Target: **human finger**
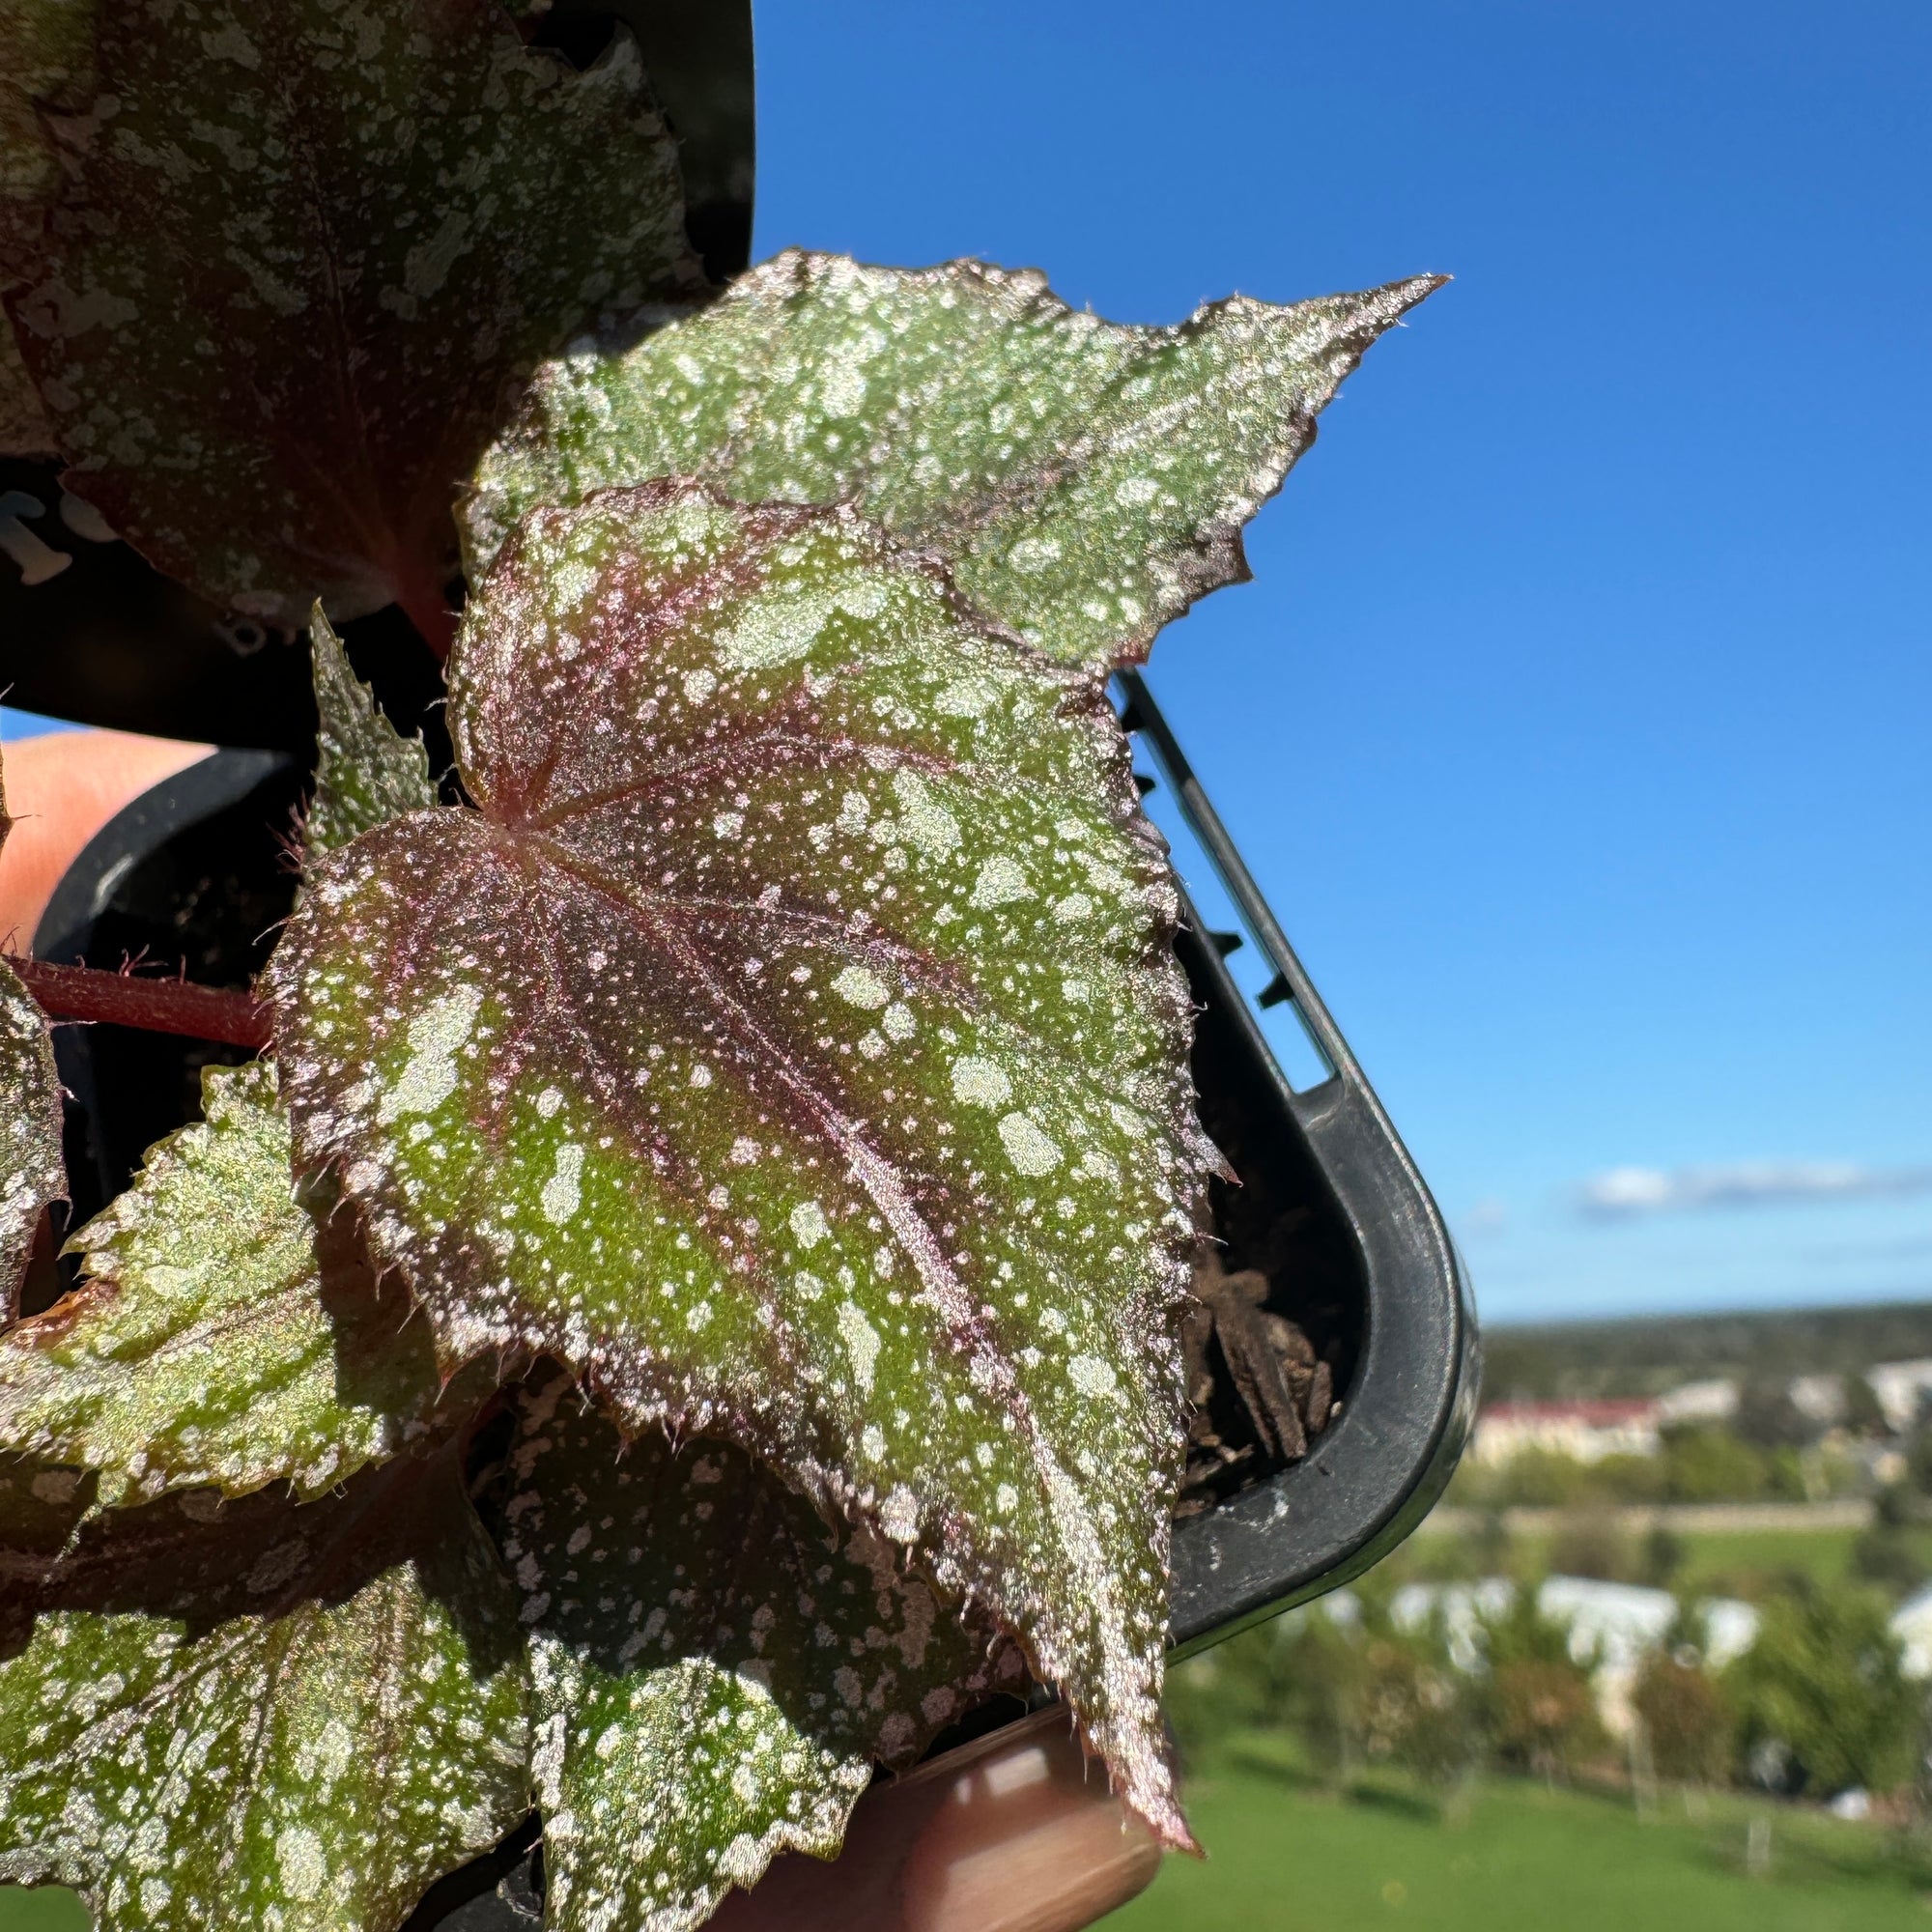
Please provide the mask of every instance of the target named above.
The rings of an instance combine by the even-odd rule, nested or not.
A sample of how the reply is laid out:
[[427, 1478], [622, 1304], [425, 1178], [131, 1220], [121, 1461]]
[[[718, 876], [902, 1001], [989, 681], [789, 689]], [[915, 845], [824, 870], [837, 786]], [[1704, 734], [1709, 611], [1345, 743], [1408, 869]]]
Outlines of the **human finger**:
[[123, 809], [154, 785], [213, 753], [212, 746], [100, 729], [45, 733], [8, 744], [0, 752], [4, 772], [6, 810], [13, 822], [0, 850], [0, 948], [26, 952], [43, 912], [63, 875], [96, 833]]

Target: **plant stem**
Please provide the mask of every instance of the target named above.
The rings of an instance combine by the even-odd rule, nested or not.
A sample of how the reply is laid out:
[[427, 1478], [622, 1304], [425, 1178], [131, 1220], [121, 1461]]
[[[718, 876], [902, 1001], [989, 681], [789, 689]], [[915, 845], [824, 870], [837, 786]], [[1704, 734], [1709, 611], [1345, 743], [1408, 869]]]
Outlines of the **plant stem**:
[[62, 965], [7, 955], [7, 960], [44, 1012], [51, 1018], [102, 1022], [262, 1050], [271, 1037], [269, 1012], [247, 992], [213, 988], [178, 979], [147, 978], [79, 966]]

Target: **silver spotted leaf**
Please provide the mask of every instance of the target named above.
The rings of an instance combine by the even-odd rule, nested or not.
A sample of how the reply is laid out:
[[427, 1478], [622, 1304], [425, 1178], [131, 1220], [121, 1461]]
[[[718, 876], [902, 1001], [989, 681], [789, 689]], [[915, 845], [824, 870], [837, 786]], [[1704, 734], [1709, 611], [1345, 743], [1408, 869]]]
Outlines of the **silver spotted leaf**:
[[44, 1015], [14, 970], [0, 961], [0, 1320], [11, 1318], [45, 1207], [66, 1194], [60, 1092]]
[[469, 810], [397, 819], [323, 863], [267, 974], [300, 1166], [333, 1166], [364, 1211], [373, 1252], [406, 1271], [452, 1362], [518, 1346], [555, 1352], [636, 1432], [664, 1419], [738, 1441], [828, 1507], [871, 1521], [1027, 1645], [1036, 1671], [1063, 1688], [1135, 1807], [1181, 1839], [1158, 1717], [1169, 1518], [1180, 1467], [1180, 1378], [1173, 1323], [1186, 1286], [1194, 1202], [1212, 1154], [1195, 1123], [1186, 1057], [1192, 1012], [1170, 945], [1178, 898], [1099, 680], [1047, 664], [983, 625], [932, 561], [914, 559], [853, 511], [726, 505], [696, 486], [661, 484], [528, 518], [469, 611], [452, 663], [450, 721]]
[[444, 1397], [430, 1336], [394, 1276], [379, 1283], [363, 1256], [351, 1214], [331, 1213], [327, 1182], [294, 1185], [289, 1129], [271, 1064], [204, 1070], [205, 1120], [159, 1142], [132, 1185], [71, 1241], [90, 1277], [50, 1308], [0, 1334], [0, 1449], [95, 1473], [100, 1504], [125, 1507], [171, 1490], [209, 1486], [234, 1495], [283, 1480], [303, 1495], [321, 1494], [368, 1463], [389, 1457], [482, 1390], [472, 1374]]
[[538, 1799], [543, 1812], [548, 1924], [555, 1932], [682, 1932], [706, 1918], [731, 1884], [751, 1886], [781, 1850], [834, 1856], [874, 1762], [908, 1763], [939, 1728], [998, 1688], [1024, 1689], [1024, 1671], [1012, 1647], [968, 1628], [902, 1567], [901, 1552], [871, 1529], [834, 1531], [808, 1503], [733, 1447], [704, 1440], [676, 1451], [655, 1431], [631, 1445], [562, 1377], [526, 1397], [501, 1510], [500, 1546], [522, 1590], [530, 1652]]
[[369, 690], [356, 679], [340, 640], [319, 604], [312, 611], [310, 628], [313, 680], [318, 711], [316, 784], [303, 820], [303, 849], [310, 856], [337, 849], [364, 831], [410, 811], [434, 807], [439, 800], [422, 738], [404, 739], [380, 709]]
[[700, 276], [685, 242], [674, 142], [653, 106], [635, 44], [626, 34], [585, 73], [525, 44], [498, 0], [440, 0], [432, 7], [338, 0], [99, 0], [91, 98], [56, 125], [69, 168], [43, 240], [7, 300], [20, 346], [71, 469], [66, 480], [154, 562], [212, 599], [294, 631], [319, 596], [339, 618], [399, 601], [430, 636], [447, 627], [441, 601], [456, 559], [450, 500], [501, 418], [505, 387], [582, 329], [696, 291]]
[[[43, 211], [60, 186], [59, 158], [42, 122], [44, 107], [71, 103], [73, 89], [84, 87], [91, 59], [95, 0], [0, 0], [0, 263], [17, 272], [30, 265], [41, 235]], [[56, 451], [56, 437], [18, 350], [10, 321], [0, 312], [0, 455], [47, 455]]]
[[1314, 437], [1314, 419], [1374, 339], [1440, 283], [1430, 276], [1281, 308], [1236, 296], [1174, 327], [1119, 327], [1066, 308], [1036, 271], [1009, 272], [966, 260], [924, 270], [886, 270], [793, 249], [741, 278], [716, 305], [620, 351], [577, 350], [545, 367], [513, 426], [486, 457], [462, 513], [473, 575], [531, 505], [577, 503], [594, 489], [673, 475], [701, 477], [742, 501], [851, 502], [905, 540], [943, 556], [975, 605], [1055, 658], [1103, 668], [1144, 658], [1158, 629], [1206, 592], [1247, 576], [1238, 534]]
[[205, 1932], [209, 1926], [275, 1927], [280, 1932], [391, 1932], [433, 1880], [499, 1836], [528, 1809], [526, 1690], [511, 1591], [462, 1486], [459, 1461], [450, 1449], [369, 1470], [330, 1499], [298, 1505], [266, 1493], [219, 1506], [203, 1492], [97, 1518], [28, 1600], [32, 1634], [0, 1640], [0, 1883], [65, 1884], [83, 1892], [102, 1932]]
[[[16, 1312], [19, 1288], [47, 1205], [66, 1196], [61, 1093], [44, 1014], [13, 969], [0, 960], [0, 1323]], [[0, 846], [9, 828], [4, 788], [0, 785]]]

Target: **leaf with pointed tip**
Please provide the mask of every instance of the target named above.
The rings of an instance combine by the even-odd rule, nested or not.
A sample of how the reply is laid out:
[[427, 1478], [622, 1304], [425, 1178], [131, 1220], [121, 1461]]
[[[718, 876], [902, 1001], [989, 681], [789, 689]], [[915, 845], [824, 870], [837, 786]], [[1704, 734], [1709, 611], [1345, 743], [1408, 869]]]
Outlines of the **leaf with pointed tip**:
[[584, 327], [696, 293], [701, 278], [685, 242], [674, 143], [652, 105], [635, 43], [625, 34], [584, 73], [526, 46], [497, 0], [442, 0], [429, 9], [305, 0], [211, 0], [187, 10], [104, 0], [95, 52], [95, 96], [62, 129], [74, 158], [35, 273], [8, 298], [22, 352], [53, 416], [72, 487], [155, 562], [213, 600], [294, 630], [319, 596], [339, 618], [398, 601], [434, 636], [456, 555], [450, 498], [500, 418], [505, 387]]
[[[60, 1088], [44, 1015], [13, 968], [0, 961], [0, 1323], [14, 1318], [20, 1286], [45, 1208], [66, 1193]], [[0, 847], [12, 823], [7, 816], [4, 781], [0, 779]]]
[[432, 1881], [499, 1836], [528, 1809], [526, 1689], [508, 1585], [464, 1491], [458, 1456], [448, 1449], [368, 1471], [334, 1498], [297, 1506], [266, 1493], [217, 1507], [204, 1492], [98, 1518], [32, 1597], [32, 1639], [0, 1663], [0, 1883], [65, 1884], [84, 1892], [102, 1932], [203, 1932], [207, 1926], [278, 1926], [281, 1932], [390, 1932]]
[[327, 1183], [294, 1187], [289, 1130], [270, 1064], [204, 1071], [205, 1119], [157, 1144], [133, 1185], [71, 1241], [92, 1277], [51, 1308], [0, 1335], [0, 1449], [97, 1472], [100, 1504], [121, 1507], [173, 1490], [208, 1485], [234, 1495], [285, 1480], [301, 1495], [320, 1495], [369, 1462], [384, 1459], [484, 1392], [475, 1374], [443, 1397], [430, 1336], [395, 1277], [376, 1282], [348, 1213], [331, 1215]]
[[1170, 944], [1178, 899], [1099, 680], [1048, 665], [983, 626], [944, 577], [850, 511], [726, 505], [695, 486], [659, 485], [528, 518], [469, 611], [453, 661], [450, 718], [463, 782], [481, 810], [415, 813], [327, 859], [267, 972], [300, 1165], [337, 1164], [377, 1254], [408, 1274], [452, 1361], [516, 1345], [556, 1352], [638, 1431], [666, 1416], [764, 1454], [809, 1492], [925, 1551], [940, 1582], [1019, 1634], [1040, 1675], [1062, 1685], [1137, 1809], [1180, 1839], [1158, 1718], [1169, 1519], [1180, 1468], [1180, 1374], [1172, 1322], [1185, 1291], [1194, 1202], [1211, 1154], [1195, 1122], [1186, 1063], [1191, 1012]]
[[405, 740], [379, 708], [371, 692], [356, 679], [340, 640], [318, 603], [310, 618], [312, 671], [319, 717], [316, 784], [305, 817], [302, 845], [310, 857], [339, 848], [360, 833], [410, 811], [437, 806], [438, 796], [421, 736]]
[[716, 305], [619, 352], [574, 351], [541, 372], [515, 425], [485, 458], [461, 514], [474, 577], [531, 505], [576, 503], [596, 489], [671, 475], [700, 477], [743, 501], [852, 502], [906, 541], [944, 556], [975, 605], [1055, 658], [1103, 668], [1144, 658], [1157, 631], [1202, 594], [1248, 576], [1238, 534], [1314, 437], [1314, 419], [1373, 340], [1440, 283], [1429, 276], [1282, 308], [1236, 296], [1172, 328], [1116, 327], [1066, 308], [1036, 271], [1009, 272], [966, 260], [921, 271], [865, 268], [845, 258], [790, 250], [741, 278]]
[[702, 1922], [731, 1884], [751, 1886], [782, 1849], [833, 1857], [874, 1761], [908, 1763], [939, 1728], [999, 1687], [1024, 1688], [1018, 1654], [941, 1608], [924, 1583], [905, 1574], [896, 1549], [867, 1528], [840, 1534], [739, 1450], [708, 1441], [676, 1452], [654, 1431], [632, 1445], [561, 1377], [524, 1397], [497, 1539], [525, 1595], [522, 1619], [528, 1633], [549, 1923], [557, 1932], [623, 1925], [671, 1932]]

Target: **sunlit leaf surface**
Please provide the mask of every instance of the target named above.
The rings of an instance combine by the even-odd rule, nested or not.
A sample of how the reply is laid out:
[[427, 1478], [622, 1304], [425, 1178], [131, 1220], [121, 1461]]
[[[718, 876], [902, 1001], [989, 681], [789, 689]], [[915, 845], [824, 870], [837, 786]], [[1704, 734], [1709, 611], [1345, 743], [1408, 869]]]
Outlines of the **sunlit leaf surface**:
[[638, 1431], [664, 1417], [732, 1435], [822, 1498], [873, 1523], [1023, 1638], [1040, 1674], [1064, 1687], [1133, 1804], [1179, 1838], [1158, 1719], [1169, 1517], [1179, 1470], [1179, 1366], [1171, 1324], [1186, 1282], [1192, 1204], [1207, 1162], [1185, 1069], [1190, 1009], [1169, 945], [1177, 901], [1160, 844], [1140, 814], [1123, 743], [1097, 681], [1045, 665], [982, 628], [946, 582], [851, 512], [726, 507], [696, 490], [664, 485], [529, 519], [471, 610], [452, 663], [451, 722], [464, 783], [481, 808], [397, 819], [324, 863], [268, 974], [301, 1164], [333, 1164], [366, 1210], [372, 1246], [409, 1274], [453, 1361], [516, 1344], [554, 1350]]
[[1022, 1687], [1018, 1655], [969, 1631], [903, 1568], [902, 1552], [868, 1529], [839, 1533], [735, 1448], [704, 1441], [676, 1453], [653, 1431], [627, 1449], [613, 1427], [560, 1378], [525, 1409], [498, 1536], [524, 1596], [523, 1620], [529, 1634], [550, 1925], [561, 1932], [618, 1926], [675, 1932], [702, 1921], [730, 1884], [752, 1885], [779, 1850], [833, 1855], [873, 1761], [907, 1762], [936, 1731], [997, 1685]]
[[338, 617], [399, 601], [432, 628], [455, 556], [449, 501], [499, 418], [504, 384], [585, 327], [693, 290], [673, 143], [654, 110], [633, 42], [622, 34], [600, 64], [579, 76], [555, 56], [526, 49], [497, 0], [440, 0], [432, 8], [350, 0], [101, 0], [94, 97], [63, 134], [77, 162], [57, 206], [50, 253], [10, 302], [21, 347], [54, 419], [72, 486], [155, 562], [214, 600], [294, 629], [319, 595]]
[[441, 1392], [429, 1333], [393, 1277], [378, 1288], [349, 1213], [328, 1214], [328, 1183], [293, 1184], [289, 1131], [270, 1065], [204, 1072], [206, 1120], [157, 1144], [134, 1184], [73, 1239], [91, 1278], [49, 1309], [0, 1335], [0, 1449], [97, 1472], [100, 1503], [113, 1506], [201, 1484], [238, 1494], [279, 1479], [314, 1495], [423, 1433]]
[[[45, 1207], [66, 1193], [60, 1093], [45, 1018], [15, 972], [0, 961], [0, 1321], [11, 1318], [16, 1310], [18, 1289]], [[4, 845], [8, 828], [4, 784], [0, 782], [0, 845]], [[0, 944], [20, 945], [18, 935], [0, 934]]]
[[1313, 438], [1315, 417], [1374, 339], [1440, 283], [1430, 276], [1282, 308], [1236, 296], [1172, 328], [1118, 327], [1065, 307], [1036, 271], [1010, 272], [965, 261], [919, 271], [865, 268], [846, 259], [790, 250], [740, 279], [716, 306], [620, 352], [578, 351], [546, 367], [516, 425], [484, 461], [463, 519], [473, 562], [486, 560], [531, 504], [574, 503], [600, 487], [671, 475], [700, 476], [742, 501], [853, 502], [898, 535], [946, 557], [972, 602], [1055, 657], [1097, 667], [1143, 658], [1157, 630], [1204, 593], [1247, 576], [1238, 533]]
[[335, 850], [360, 833], [405, 812], [436, 806], [438, 797], [421, 738], [404, 739], [378, 707], [370, 692], [355, 677], [339, 639], [319, 605], [312, 614], [310, 632], [313, 676], [319, 718], [315, 788], [303, 823], [303, 847], [309, 856]]
[[526, 1690], [510, 1593], [447, 1452], [433, 1459], [403, 1458], [357, 1479], [340, 1496], [297, 1507], [267, 1493], [216, 1508], [205, 1492], [99, 1518], [33, 1598], [32, 1640], [0, 1639], [0, 1883], [62, 1883], [82, 1890], [105, 1932], [206, 1932], [209, 1927], [273, 1927], [282, 1932], [389, 1932], [433, 1879], [501, 1835], [527, 1808]]

